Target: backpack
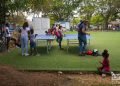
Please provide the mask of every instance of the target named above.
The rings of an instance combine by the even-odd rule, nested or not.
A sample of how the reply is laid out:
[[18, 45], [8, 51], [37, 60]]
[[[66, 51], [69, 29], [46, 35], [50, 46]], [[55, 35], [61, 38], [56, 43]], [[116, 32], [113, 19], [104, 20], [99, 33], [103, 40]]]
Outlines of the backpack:
[[94, 49], [92, 55], [95, 56], [99, 56], [99, 53], [97, 49]]
[[93, 54], [92, 50], [89, 50], [85, 53], [88, 55], [92, 55]]

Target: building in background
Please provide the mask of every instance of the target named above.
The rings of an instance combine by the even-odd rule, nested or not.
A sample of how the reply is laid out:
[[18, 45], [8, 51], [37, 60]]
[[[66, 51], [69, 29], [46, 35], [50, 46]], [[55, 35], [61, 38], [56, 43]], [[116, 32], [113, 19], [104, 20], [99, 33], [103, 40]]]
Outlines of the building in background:
[[59, 22], [55, 22], [55, 24], [60, 24], [64, 29], [65, 30], [70, 30], [70, 22], [66, 21], [57, 21]]

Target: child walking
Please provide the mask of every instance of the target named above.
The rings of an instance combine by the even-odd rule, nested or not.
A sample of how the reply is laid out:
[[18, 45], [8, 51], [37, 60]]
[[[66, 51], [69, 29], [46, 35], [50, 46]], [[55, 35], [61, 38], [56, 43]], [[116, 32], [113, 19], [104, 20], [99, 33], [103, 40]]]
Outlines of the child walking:
[[109, 56], [108, 50], [105, 49], [102, 54], [103, 58], [103, 61], [99, 63], [103, 65], [102, 66], [98, 68], [98, 70], [100, 73], [100, 75], [101, 73], [103, 77], [107, 75], [106, 74], [110, 72], [110, 68], [109, 59], [108, 60]]

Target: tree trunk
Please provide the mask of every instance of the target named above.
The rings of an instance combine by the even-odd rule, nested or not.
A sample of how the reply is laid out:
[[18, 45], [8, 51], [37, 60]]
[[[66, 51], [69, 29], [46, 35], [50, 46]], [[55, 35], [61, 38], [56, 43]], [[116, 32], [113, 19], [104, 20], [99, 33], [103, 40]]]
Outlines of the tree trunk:
[[104, 29], [107, 30], [108, 30], [108, 24], [109, 16], [106, 16], [104, 22]]
[[[5, 0], [1, 0], [0, 7], [0, 18], [1, 16], [0, 21], [0, 52], [7, 50], [6, 49], [5, 45], [6, 45], [5, 37], [4, 36], [3, 33], [2, 29], [6, 20], [6, 11]], [[3, 36], [4, 38], [3, 40]]]
[[105, 24], [104, 29], [107, 30], [108, 30], [108, 21], [106, 19], [104, 26]]

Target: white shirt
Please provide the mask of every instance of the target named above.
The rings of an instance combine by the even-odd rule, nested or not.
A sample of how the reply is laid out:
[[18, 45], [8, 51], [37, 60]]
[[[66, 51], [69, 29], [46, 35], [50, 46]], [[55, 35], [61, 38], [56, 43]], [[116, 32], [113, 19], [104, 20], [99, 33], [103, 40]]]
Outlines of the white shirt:
[[[10, 37], [11, 35], [8, 27], [5, 27], [6, 31], [6, 37]], [[8, 32], [7, 33], [7, 31], [8, 31]]]
[[22, 29], [21, 36], [28, 36], [28, 31], [31, 29], [28, 27], [24, 28], [26, 29]]

